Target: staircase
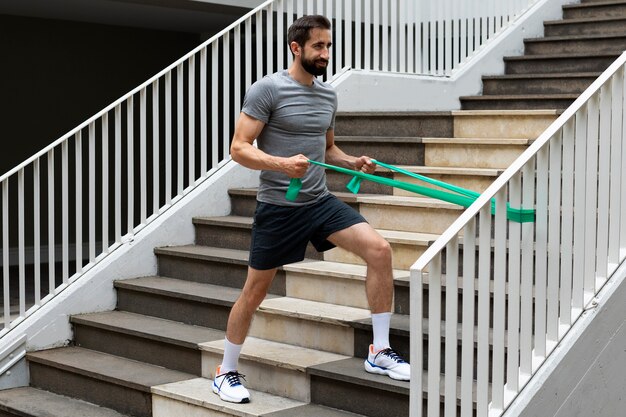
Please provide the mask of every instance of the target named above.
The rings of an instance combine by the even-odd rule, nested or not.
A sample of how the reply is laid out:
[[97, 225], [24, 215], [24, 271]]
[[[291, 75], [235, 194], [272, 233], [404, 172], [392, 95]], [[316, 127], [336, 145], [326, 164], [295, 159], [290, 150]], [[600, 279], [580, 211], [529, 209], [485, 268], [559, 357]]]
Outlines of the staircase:
[[[245, 279], [251, 225], [256, 193], [255, 189], [231, 189], [232, 212], [226, 217], [192, 219], [197, 235], [193, 245], [155, 248], [159, 275], [115, 281], [119, 301], [115, 311], [71, 316], [75, 336], [69, 347], [27, 353], [31, 386], [0, 392], [0, 416], [198, 416], [337, 417], [344, 416], [393, 417], [409, 415], [409, 384], [364, 372], [363, 363], [371, 338], [371, 327], [364, 289], [365, 268], [361, 260], [338, 248], [321, 255], [310, 249], [306, 261], [281, 267], [267, 297], [256, 314], [239, 363], [253, 396], [250, 404], [237, 405], [222, 402], [211, 390], [214, 367], [221, 359], [227, 316]], [[564, 7], [564, 21], [546, 22], [546, 38], [526, 40], [526, 56], [507, 59], [507, 75], [484, 78], [484, 96], [460, 98], [463, 110], [456, 112], [386, 114], [340, 114], [336, 126], [337, 142], [346, 153], [371, 155], [382, 161], [476, 191], [483, 191], [613, 59], [621, 53], [620, 37], [626, 37], [626, 2], [589, 2]], [[409, 359], [409, 266], [463, 212], [460, 207], [364, 181], [358, 196], [345, 191], [346, 177], [329, 171], [328, 185], [339, 198], [356, 208], [392, 245], [394, 257], [394, 312], [390, 342], [404, 356]], [[406, 181], [411, 180], [380, 168], [378, 174]]]

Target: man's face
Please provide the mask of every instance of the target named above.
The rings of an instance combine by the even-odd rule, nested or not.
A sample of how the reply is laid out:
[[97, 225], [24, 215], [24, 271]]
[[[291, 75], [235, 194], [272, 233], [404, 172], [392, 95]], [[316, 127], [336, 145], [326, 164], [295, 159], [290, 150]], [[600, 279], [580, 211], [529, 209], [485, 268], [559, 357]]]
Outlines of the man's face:
[[302, 67], [309, 73], [315, 76], [325, 75], [329, 61], [329, 49], [332, 44], [331, 39], [332, 39], [330, 30], [318, 28], [315, 28], [310, 31], [310, 39], [307, 41], [302, 49], [301, 60]]

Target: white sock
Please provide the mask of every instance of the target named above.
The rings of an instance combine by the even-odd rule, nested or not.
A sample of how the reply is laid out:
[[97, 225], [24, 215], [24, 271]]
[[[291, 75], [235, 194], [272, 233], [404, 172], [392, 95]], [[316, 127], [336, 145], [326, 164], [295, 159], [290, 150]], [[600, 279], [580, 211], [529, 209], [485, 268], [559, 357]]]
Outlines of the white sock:
[[244, 345], [239, 345], [231, 343], [226, 337], [224, 343], [224, 351], [223, 360], [221, 366], [221, 372], [225, 373], [238, 370], [238, 361], [242, 347]]
[[375, 351], [377, 351], [388, 348], [390, 347], [389, 338], [390, 321], [392, 314], [390, 311], [389, 313], [380, 313], [371, 315], [373, 328], [373, 343]]

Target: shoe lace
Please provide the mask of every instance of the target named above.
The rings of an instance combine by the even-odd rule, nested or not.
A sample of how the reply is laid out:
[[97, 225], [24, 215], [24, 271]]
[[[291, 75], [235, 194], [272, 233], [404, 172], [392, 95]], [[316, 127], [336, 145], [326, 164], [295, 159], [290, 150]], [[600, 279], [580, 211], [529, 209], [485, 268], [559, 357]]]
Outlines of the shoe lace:
[[224, 378], [220, 384], [220, 389], [224, 382], [227, 381], [229, 385], [229, 386], [233, 387], [234, 386], [241, 385], [241, 383], [240, 378], [244, 380], [245, 382], [245, 375], [238, 373], [240, 372], [234, 371], [229, 371], [229, 372], [222, 374], [218, 375], [217, 378], [224, 376]]
[[404, 359], [391, 348], [387, 348], [380, 351], [376, 354], [375, 359], [380, 355], [385, 356], [389, 358], [397, 363], [406, 363]]

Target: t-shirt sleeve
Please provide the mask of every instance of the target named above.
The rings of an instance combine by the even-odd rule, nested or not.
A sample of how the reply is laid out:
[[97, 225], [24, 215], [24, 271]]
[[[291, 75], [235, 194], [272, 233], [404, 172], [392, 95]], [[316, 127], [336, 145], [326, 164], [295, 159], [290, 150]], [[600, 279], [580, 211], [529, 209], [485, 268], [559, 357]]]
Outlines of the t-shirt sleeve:
[[330, 124], [328, 130], [334, 130], [335, 126], [335, 121], [337, 112], [338, 104], [337, 94], [335, 92], [334, 99], [334, 108]]
[[273, 98], [273, 85], [271, 81], [267, 76], [252, 84], [246, 93], [241, 111], [249, 116], [268, 124], [272, 112]]

